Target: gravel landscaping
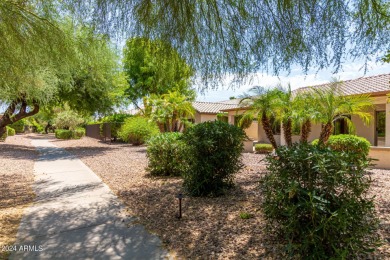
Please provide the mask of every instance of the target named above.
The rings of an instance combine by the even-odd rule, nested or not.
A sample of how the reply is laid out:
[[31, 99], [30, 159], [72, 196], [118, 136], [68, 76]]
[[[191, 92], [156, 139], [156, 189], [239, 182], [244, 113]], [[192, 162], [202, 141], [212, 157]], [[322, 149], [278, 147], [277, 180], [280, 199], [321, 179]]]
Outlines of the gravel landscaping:
[[[38, 155], [34, 147], [31, 146], [31, 139], [27, 136], [17, 135], [6, 138], [6, 142], [0, 142], [0, 229], [0, 249], [7, 245], [12, 245], [15, 240], [18, 227], [24, 210], [34, 200], [34, 193], [32, 189], [32, 184], [34, 180], [33, 170], [34, 162]], [[6, 258], [6, 253], [2, 249], [0, 252], [0, 258]]]
[[[258, 188], [258, 180], [265, 172], [265, 166], [262, 160], [265, 156], [254, 154], [244, 154], [243, 159], [246, 167], [236, 176], [236, 187], [227, 196], [216, 198], [195, 198], [185, 197], [183, 201], [183, 218], [179, 220], [175, 218], [178, 208], [177, 194], [183, 192], [181, 186], [182, 180], [178, 178], [158, 178], [152, 177], [144, 170], [147, 165], [146, 147], [136, 147], [126, 144], [106, 144], [91, 138], [84, 138], [80, 140], [51, 140], [56, 145], [65, 148], [78, 157], [106, 182], [110, 187], [124, 202], [128, 207], [128, 213], [133, 216], [137, 216], [140, 222], [161, 238], [165, 246], [180, 258], [212, 259], [274, 259], [277, 248], [272, 241], [267, 240], [267, 235], [264, 229], [264, 218], [260, 209], [261, 195]], [[372, 195], [376, 195], [376, 205], [381, 221], [380, 233], [386, 243], [379, 249], [377, 257], [385, 259], [390, 257], [390, 170], [372, 170], [371, 176], [373, 180]], [[251, 218], [246, 219], [239, 217], [247, 212]]]

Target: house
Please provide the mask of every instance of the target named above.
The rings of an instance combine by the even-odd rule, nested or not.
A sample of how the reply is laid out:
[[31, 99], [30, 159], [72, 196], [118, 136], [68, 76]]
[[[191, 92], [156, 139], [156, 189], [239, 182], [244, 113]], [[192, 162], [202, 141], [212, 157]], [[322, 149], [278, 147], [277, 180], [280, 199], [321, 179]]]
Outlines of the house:
[[[370, 156], [380, 161], [376, 161], [378, 168], [386, 168], [390, 169], [390, 104], [387, 102], [390, 91], [390, 74], [375, 75], [377, 76], [363, 77], [353, 80], [343, 81], [340, 85], [340, 91], [345, 95], [369, 94], [373, 98], [374, 108], [370, 112], [374, 118], [369, 125], [365, 125], [359, 117], [351, 115], [351, 119], [355, 126], [356, 130], [356, 135], [366, 138], [371, 144]], [[221, 110], [228, 113], [228, 123], [235, 124], [238, 115], [243, 114], [248, 108], [237, 106]], [[257, 126], [257, 135], [255, 140], [262, 143], [269, 143], [261, 126], [255, 122], [254, 126]], [[309, 142], [319, 137], [321, 126], [319, 123], [312, 126], [312, 131], [309, 137]], [[274, 131], [274, 136], [277, 144], [281, 145], [285, 144], [282, 129], [279, 128]], [[335, 126], [335, 133], [340, 134], [347, 133], [347, 128], [344, 122], [337, 122]], [[315, 85], [313, 88], [328, 88], [330, 84]], [[292, 140], [297, 142], [300, 136], [294, 135]], [[306, 88], [301, 88], [294, 91], [301, 91]]]

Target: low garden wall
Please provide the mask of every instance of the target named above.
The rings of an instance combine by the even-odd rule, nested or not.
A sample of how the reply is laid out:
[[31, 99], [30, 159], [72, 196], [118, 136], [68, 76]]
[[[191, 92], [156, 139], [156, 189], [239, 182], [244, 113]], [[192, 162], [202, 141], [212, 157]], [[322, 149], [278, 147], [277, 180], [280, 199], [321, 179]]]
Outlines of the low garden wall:
[[369, 157], [370, 157], [378, 160], [373, 162], [376, 165], [372, 168], [390, 169], [390, 147], [372, 147], [370, 148]]

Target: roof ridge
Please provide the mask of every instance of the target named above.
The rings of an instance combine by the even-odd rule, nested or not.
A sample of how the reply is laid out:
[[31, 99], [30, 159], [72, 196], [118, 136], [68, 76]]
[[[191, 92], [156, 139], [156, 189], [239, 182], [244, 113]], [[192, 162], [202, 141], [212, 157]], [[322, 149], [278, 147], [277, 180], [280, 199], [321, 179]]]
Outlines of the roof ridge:
[[[355, 81], [363, 79], [367, 79], [371, 78], [384, 76], [386, 75], [390, 75], [390, 73], [381, 73], [383, 74], [374, 75], [365, 77], [365, 76], [360, 77], [358, 78], [346, 80], [340, 80], [340, 83], [351, 82], [351, 81]], [[316, 87], [320, 87], [322, 86], [331, 84], [333, 82], [329, 82], [327, 83], [319, 84], [310, 86], [306, 86], [295, 89], [298, 90], [308, 88]]]
[[214, 104], [229, 105], [236, 105], [234, 104], [224, 103], [218, 102], [204, 101], [194, 101], [192, 102], [205, 103]]

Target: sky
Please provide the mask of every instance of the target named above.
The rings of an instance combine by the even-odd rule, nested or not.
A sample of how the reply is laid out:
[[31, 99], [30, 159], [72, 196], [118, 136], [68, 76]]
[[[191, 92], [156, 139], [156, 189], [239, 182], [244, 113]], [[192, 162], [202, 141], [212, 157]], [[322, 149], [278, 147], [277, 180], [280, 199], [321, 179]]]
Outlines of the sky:
[[229, 83], [231, 79], [227, 78], [222, 83], [218, 90], [208, 90], [202, 95], [198, 92], [197, 101], [214, 102], [227, 100], [232, 96], [237, 97], [242, 94], [253, 86], [273, 87], [279, 83], [286, 87], [289, 82], [292, 89], [296, 89], [300, 87], [311, 86], [329, 82], [332, 78], [336, 78], [341, 81], [382, 74], [390, 73], [390, 64], [386, 63], [372, 61], [368, 63], [367, 72], [364, 71], [364, 61], [351, 61], [345, 63], [340, 71], [334, 75], [331, 68], [317, 72], [315, 71], [310, 71], [305, 75], [301, 68], [293, 68], [289, 74], [286, 73], [279, 76], [274, 76], [262, 73], [258, 73], [253, 76], [251, 82], [244, 82], [241, 86], [234, 89], [229, 89]]

